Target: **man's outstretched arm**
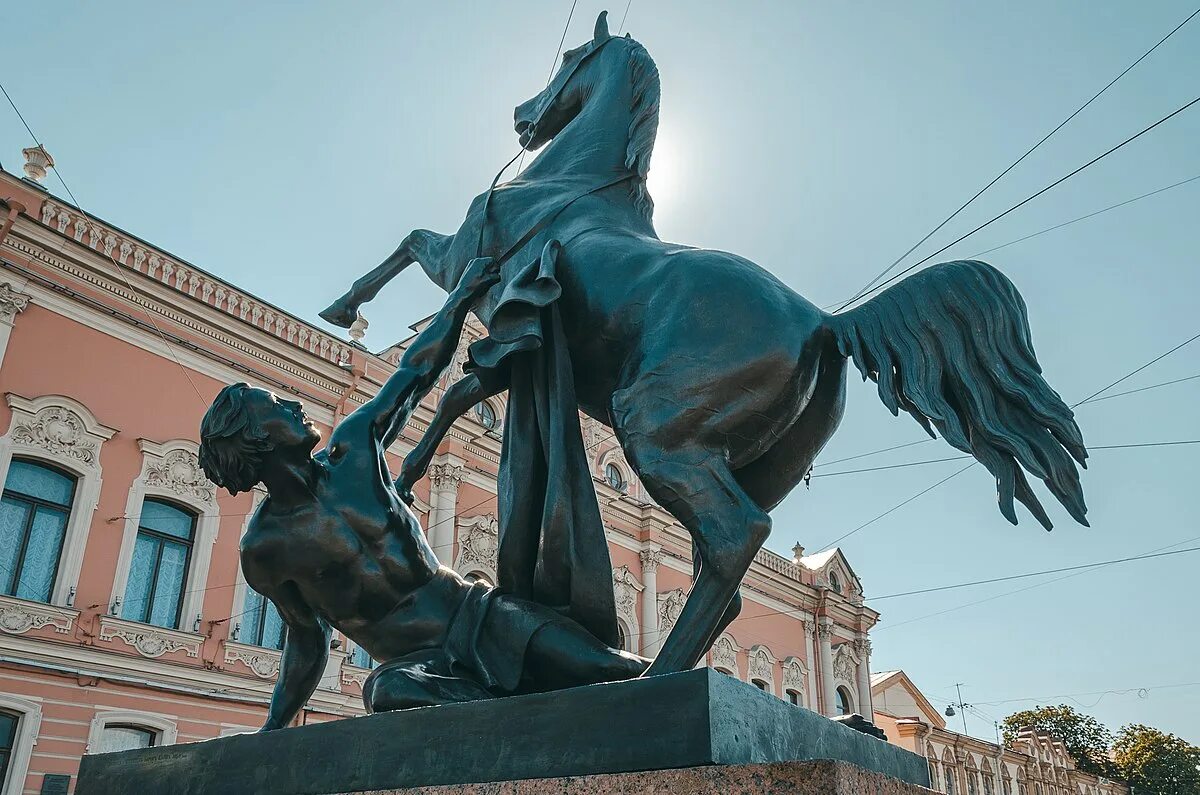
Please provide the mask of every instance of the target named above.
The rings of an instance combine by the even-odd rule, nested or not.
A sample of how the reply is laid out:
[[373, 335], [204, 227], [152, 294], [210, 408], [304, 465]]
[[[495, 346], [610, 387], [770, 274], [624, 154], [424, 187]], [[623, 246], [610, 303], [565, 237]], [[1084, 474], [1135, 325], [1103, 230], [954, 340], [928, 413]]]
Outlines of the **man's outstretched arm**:
[[[453, 356], [468, 312], [482, 293], [499, 281], [499, 268], [491, 258], [478, 258], [471, 261], [459, 282], [433, 320], [417, 337], [401, 359], [396, 370], [374, 398], [353, 413], [344, 424], [352, 427], [350, 420], [362, 415], [372, 423], [377, 437], [385, 448], [395, 439], [414, 408], [432, 387]], [[331, 445], [336, 444], [338, 434], [335, 430]]]

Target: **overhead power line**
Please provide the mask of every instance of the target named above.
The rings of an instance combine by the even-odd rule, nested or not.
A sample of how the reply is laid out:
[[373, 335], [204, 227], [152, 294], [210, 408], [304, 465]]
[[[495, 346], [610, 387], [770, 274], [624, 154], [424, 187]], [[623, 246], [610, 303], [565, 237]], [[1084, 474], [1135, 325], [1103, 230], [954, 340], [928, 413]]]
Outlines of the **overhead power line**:
[[855, 301], [879, 291], [945, 251], [1025, 205], [1129, 144], [1200, 102], [1200, 95], [1136, 133], [1046, 186], [1014, 205], [952, 241], [891, 277], [854, 297], [838, 308], [839, 312]]
[[1025, 237], [1012, 240], [997, 246], [992, 246], [990, 249], [971, 255], [970, 259], [977, 259], [994, 251], [999, 251], [1008, 247], [1039, 237], [1046, 233], [1054, 231], [1088, 219], [1093, 219], [1098, 215], [1102, 215], [1116, 209], [1135, 202], [1139, 202], [1143, 199], [1158, 195], [1175, 187], [1192, 183], [1200, 178], [1200, 174], [1196, 174], [1195, 177], [1185, 179], [1164, 187], [1159, 187], [1158, 191], [1152, 191], [1115, 204], [1111, 204], [1102, 210], [1098, 210], [1068, 221], [1064, 221], [1051, 227], [1047, 227], [1041, 231], [1025, 235]]
[[[959, 460], [966, 460], [973, 457], [965, 454], [961, 455], [934, 459], [929, 459], [882, 466], [839, 471], [827, 473], [814, 474], [811, 478], [829, 477], [873, 472], [928, 465]], [[1090, 451], [1187, 445], [1200, 444], [1200, 438], [1191, 440], [1174, 440], [1154, 442], [1121, 444], [1113, 445], [1091, 445], [1086, 448]]]
[[[874, 628], [875, 632], [890, 630], [913, 623], [940, 617], [944, 615], [1001, 599], [1028, 591], [1049, 586], [1056, 583], [1091, 573], [1094, 569], [1089, 569], [1067, 574], [1063, 576], [993, 595], [973, 601], [901, 621], [887, 623]], [[1149, 550], [1145, 554], [1150, 554], [1176, 548], [1200, 540], [1200, 535], [1168, 545]]]
[[1158, 558], [1200, 551], [1200, 547], [1190, 547], [1185, 549], [1134, 556], [1098, 562], [985, 579], [877, 596], [865, 597], [868, 601], [875, 602], [896, 598], [932, 593], [1048, 575], [1053, 574], [1091, 569], [1129, 562]]
[[1054, 135], [1094, 102], [1110, 88], [1168, 40], [1180, 29], [1200, 13], [1199, 7], [1122, 71], [1095, 94], [1038, 141], [929, 232], [843, 304], [836, 311], [840, 311], [868, 292], [881, 279], [889, 273], [914, 251], [940, 230], [1001, 179], [1015, 168]]

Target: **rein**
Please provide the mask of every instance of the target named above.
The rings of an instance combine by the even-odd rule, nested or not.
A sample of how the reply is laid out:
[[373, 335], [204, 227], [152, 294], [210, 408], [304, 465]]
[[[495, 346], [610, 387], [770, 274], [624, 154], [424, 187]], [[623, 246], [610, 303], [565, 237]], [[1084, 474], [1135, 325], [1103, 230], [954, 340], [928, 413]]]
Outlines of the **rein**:
[[[562, 212], [580, 199], [630, 179], [637, 175], [629, 173], [586, 191], [575, 196], [542, 218], [518, 241], [507, 249], [497, 260], [497, 266], [502, 265], [549, 225]], [[526, 151], [523, 145], [519, 150], [496, 174], [490, 184], [484, 199], [482, 210], [482, 218], [477, 243], [476, 258], [482, 257], [485, 232], [488, 226], [490, 205], [496, 186], [504, 172]], [[611, 36], [594, 47], [575, 63], [568, 76], [545, 104], [537, 118], [529, 128], [531, 141], [536, 135], [536, 131], [548, 109], [552, 106], [580, 66], [615, 38]]]

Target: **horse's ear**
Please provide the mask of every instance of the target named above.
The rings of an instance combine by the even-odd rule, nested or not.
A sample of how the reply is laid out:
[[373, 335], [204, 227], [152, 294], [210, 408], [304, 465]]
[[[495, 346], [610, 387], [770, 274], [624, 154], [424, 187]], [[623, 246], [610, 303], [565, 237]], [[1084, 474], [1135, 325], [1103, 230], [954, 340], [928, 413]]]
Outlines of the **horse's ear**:
[[599, 15], [596, 22], [594, 32], [594, 44], [600, 44], [610, 38], [610, 35], [607, 20], [607, 11], [602, 11]]

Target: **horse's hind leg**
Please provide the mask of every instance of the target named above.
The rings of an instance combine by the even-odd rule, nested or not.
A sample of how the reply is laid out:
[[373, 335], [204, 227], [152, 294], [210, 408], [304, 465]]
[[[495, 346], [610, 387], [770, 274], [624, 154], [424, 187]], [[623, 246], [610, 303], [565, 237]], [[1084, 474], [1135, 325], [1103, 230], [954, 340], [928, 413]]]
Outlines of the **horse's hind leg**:
[[643, 438], [629, 437], [625, 450], [650, 494], [680, 521], [689, 532], [698, 550], [700, 565], [693, 586], [679, 618], [647, 674], [652, 675], [683, 671], [694, 667], [710, 646], [757, 551], [770, 533], [770, 518], [750, 498], [736, 481], [724, 457], [712, 451], [699, 447], [664, 449]]
[[372, 300], [389, 281], [414, 262], [420, 262], [427, 273], [442, 271], [440, 267], [428, 260], [437, 258], [447, 252], [453, 237], [426, 230], [419, 229], [411, 232], [391, 255], [374, 269], [354, 282], [351, 289], [318, 314], [325, 320], [339, 326], [350, 327], [357, 318], [358, 310], [361, 305]]

